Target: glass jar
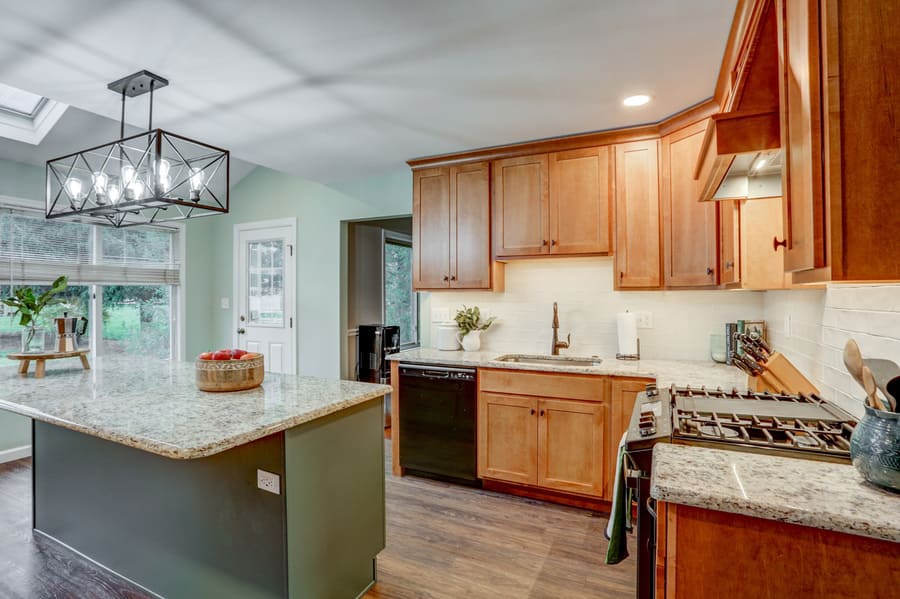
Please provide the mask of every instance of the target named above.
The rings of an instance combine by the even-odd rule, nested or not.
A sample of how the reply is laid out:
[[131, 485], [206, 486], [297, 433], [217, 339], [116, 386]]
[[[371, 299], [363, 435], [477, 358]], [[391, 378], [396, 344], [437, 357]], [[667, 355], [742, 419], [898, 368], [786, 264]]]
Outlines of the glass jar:
[[718, 363], [726, 363], [727, 354], [726, 351], [726, 334], [710, 334], [710, 356], [712, 360]]
[[47, 333], [46, 329], [33, 327], [27, 327], [22, 329], [21, 336], [21, 349], [22, 353], [42, 353], [45, 349], [45, 344]]

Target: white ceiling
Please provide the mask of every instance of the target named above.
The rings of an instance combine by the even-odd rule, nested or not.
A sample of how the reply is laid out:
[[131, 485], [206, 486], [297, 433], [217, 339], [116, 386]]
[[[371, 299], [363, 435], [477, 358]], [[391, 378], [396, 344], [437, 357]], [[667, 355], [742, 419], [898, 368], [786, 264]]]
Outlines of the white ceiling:
[[[279, 0], [44, 0], [40, 2], [4, 2], [0, 11], [0, 81], [115, 119], [119, 118], [119, 98], [105, 84], [144, 67], [170, 79], [172, 85], [156, 94], [155, 125], [229, 149], [239, 158], [319, 181], [333, 181], [398, 169], [411, 157], [655, 121], [711, 96], [735, 7], [736, 0], [331, 0], [327, 2]], [[129, 123], [146, 126], [146, 96], [129, 102]], [[623, 108], [623, 96], [648, 92], [654, 100], [643, 108]]]

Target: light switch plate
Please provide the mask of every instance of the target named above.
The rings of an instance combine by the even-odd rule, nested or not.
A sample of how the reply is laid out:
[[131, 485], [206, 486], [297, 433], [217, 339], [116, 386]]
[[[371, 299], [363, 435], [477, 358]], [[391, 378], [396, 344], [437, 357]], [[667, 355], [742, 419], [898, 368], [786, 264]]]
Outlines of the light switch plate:
[[222, 297], [220, 301], [221, 309], [225, 310], [230, 309], [230, 298], [226, 297]]
[[652, 312], [635, 312], [636, 325], [638, 329], [653, 329], [653, 317]]
[[450, 321], [450, 308], [433, 308], [432, 311], [431, 317], [432, 322], [445, 322]]
[[260, 469], [257, 469], [257, 485], [259, 489], [273, 494], [280, 495], [280, 476]]

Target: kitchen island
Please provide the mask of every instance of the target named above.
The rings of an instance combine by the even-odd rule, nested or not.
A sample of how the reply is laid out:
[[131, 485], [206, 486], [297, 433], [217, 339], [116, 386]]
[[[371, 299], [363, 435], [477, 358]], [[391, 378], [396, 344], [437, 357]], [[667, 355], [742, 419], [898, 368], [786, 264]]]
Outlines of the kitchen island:
[[699, 447], [661, 443], [654, 446], [651, 494], [657, 501], [657, 597], [701, 599], [707, 597], [893, 597], [900, 586], [900, 520], [900, 495], [867, 484], [852, 465]]
[[167, 597], [356, 597], [374, 582], [376, 557], [385, 544], [382, 405], [387, 386], [268, 373], [262, 387], [242, 392], [218, 394], [199, 391], [194, 384], [194, 364], [148, 359], [102, 358], [88, 372], [64, 367], [48, 368], [45, 379], [22, 378], [13, 371], [0, 374], [0, 409], [33, 418], [33, 528], [156, 594]]

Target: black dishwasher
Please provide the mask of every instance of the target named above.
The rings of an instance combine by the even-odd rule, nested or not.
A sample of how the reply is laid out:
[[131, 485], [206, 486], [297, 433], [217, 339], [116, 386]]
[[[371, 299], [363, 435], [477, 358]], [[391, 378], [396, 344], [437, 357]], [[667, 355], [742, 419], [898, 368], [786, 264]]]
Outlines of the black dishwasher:
[[480, 485], [477, 475], [476, 417], [477, 407], [476, 370], [446, 366], [415, 364], [400, 364], [399, 425], [400, 465], [413, 474], [470, 485]]

